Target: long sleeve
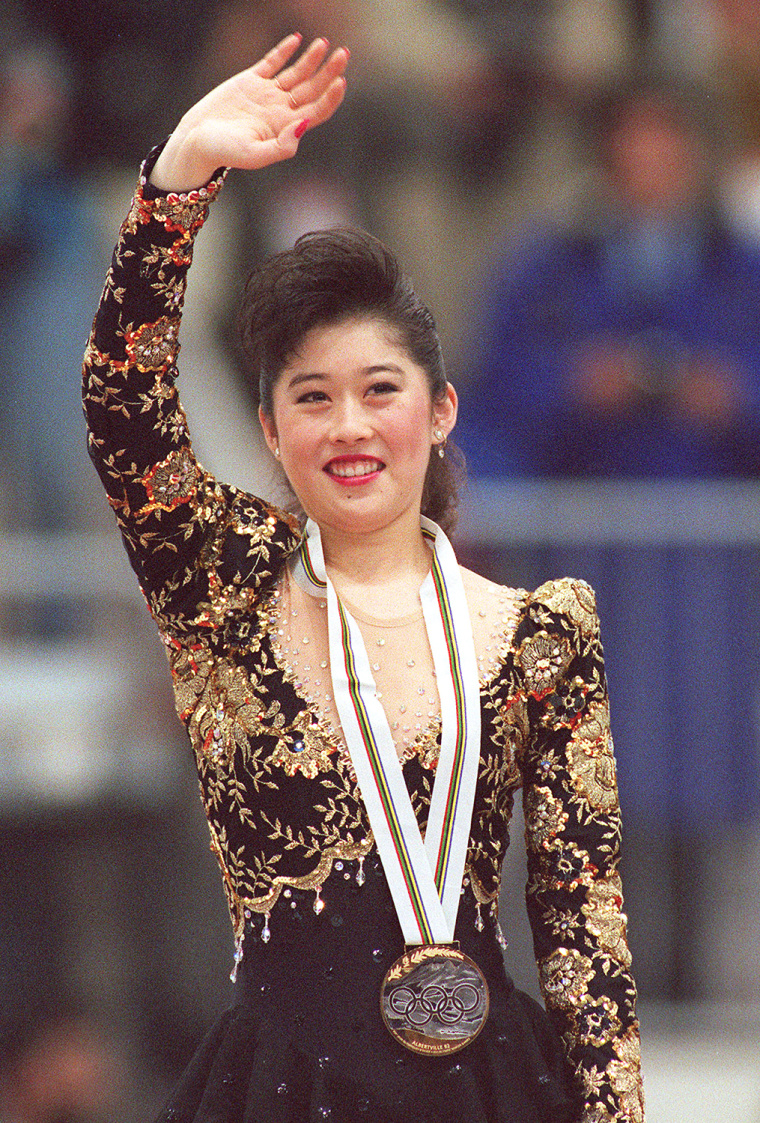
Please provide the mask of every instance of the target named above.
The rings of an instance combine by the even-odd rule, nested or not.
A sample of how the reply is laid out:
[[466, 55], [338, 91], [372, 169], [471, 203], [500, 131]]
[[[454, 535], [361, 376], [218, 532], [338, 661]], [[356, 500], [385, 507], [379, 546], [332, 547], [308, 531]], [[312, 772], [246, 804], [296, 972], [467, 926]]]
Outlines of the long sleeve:
[[199, 190], [180, 195], [160, 193], [147, 182], [148, 160], [117, 245], [85, 355], [83, 399], [89, 431], [90, 452], [117, 518], [130, 559], [152, 612], [165, 634], [176, 635], [191, 627], [216, 627], [227, 610], [247, 600], [298, 542], [294, 522], [266, 504], [218, 482], [200, 466], [194, 455], [175, 384], [181, 311], [194, 241], [223, 182], [221, 176]]
[[517, 636], [517, 657], [524, 677], [531, 734], [522, 760], [528, 860], [527, 900], [543, 996], [548, 1013], [560, 1033], [583, 1100], [582, 1123], [641, 1123], [644, 1117], [638, 1022], [635, 1013], [635, 992], [618, 869], [621, 829], [606, 683], [593, 590], [583, 582], [567, 580], [546, 583], [535, 593]]

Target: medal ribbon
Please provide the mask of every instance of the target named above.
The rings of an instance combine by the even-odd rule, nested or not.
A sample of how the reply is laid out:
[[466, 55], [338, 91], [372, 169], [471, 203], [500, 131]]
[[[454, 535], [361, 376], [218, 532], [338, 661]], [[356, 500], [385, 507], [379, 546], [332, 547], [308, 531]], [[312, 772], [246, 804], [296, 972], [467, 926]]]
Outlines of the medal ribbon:
[[480, 715], [479, 678], [469, 613], [458, 564], [446, 535], [434, 522], [421, 518], [424, 539], [433, 548], [431, 570], [419, 591], [440, 694], [442, 721], [441, 745], [424, 844], [421, 836], [385, 712], [378, 696], [360, 628], [340, 601], [326, 572], [320, 532], [312, 520], [307, 521], [306, 536], [295, 558], [294, 578], [308, 593], [327, 598], [329, 648], [334, 698], [358, 782], [407, 945], [453, 942], [467, 852], [480, 753]]

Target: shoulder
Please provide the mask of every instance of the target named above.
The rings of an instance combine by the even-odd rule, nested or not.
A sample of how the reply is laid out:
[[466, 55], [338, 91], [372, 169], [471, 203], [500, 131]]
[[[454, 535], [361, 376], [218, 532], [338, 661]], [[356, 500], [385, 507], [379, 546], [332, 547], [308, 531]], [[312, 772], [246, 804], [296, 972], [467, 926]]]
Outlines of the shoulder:
[[301, 542], [301, 533], [297, 518], [265, 501], [228, 485], [218, 485], [226, 500], [225, 506], [216, 519], [216, 528], [200, 558], [200, 564], [212, 576], [211, 587], [218, 591], [222, 599], [233, 597], [241, 586], [253, 587], [262, 586], [276, 573]]
[[[574, 712], [585, 703], [586, 689], [582, 683], [600, 685], [604, 680], [604, 666], [594, 590], [583, 580], [567, 577], [545, 582], [527, 597], [524, 610], [516, 628], [514, 645], [517, 664], [523, 675], [527, 693], [540, 700], [558, 692], [563, 696], [562, 709], [571, 708]], [[572, 675], [573, 683], [559, 687], [568, 675]]]
[[564, 577], [545, 582], [529, 595], [526, 602], [526, 609], [547, 612], [563, 618], [568, 623], [576, 626], [585, 634], [597, 635], [599, 631], [599, 623], [595, 591], [585, 580], [571, 577]]
[[228, 528], [254, 546], [269, 544], [280, 548], [284, 553], [289, 554], [299, 546], [302, 536], [302, 532], [297, 517], [267, 501], [233, 487], [223, 485], [232, 500], [229, 504]]
[[498, 671], [511, 648], [518, 622], [523, 612], [528, 593], [523, 589], [500, 585], [483, 577], [464, 567], [460, 567], [471, 623], [481, 679], [489, 679]]
[[231, 498], [231, 506], [240, 522], [254, 526], [263, 523], [269, 527], [282, 526], [283, 530], [300, 540], [302, 534], [298, 518], [295, 514], [284, 509], [267, 499], [255, 495], [232, 485], [224, 484], [224, 488]]
[[577, 626], [584, 632], [596, 634], [599, 629], [595, 590], [585, 581], [571, 576], [545, 581], [533, 593], [519, 587], [504, 586], [490, 580], [460, 565], [465, 592], [471, 609], [484, 610], [489, 603], [508, 601], [524, 615], [536, 614], [543, 615], [549, 614], [564, 618], [567, 623]]

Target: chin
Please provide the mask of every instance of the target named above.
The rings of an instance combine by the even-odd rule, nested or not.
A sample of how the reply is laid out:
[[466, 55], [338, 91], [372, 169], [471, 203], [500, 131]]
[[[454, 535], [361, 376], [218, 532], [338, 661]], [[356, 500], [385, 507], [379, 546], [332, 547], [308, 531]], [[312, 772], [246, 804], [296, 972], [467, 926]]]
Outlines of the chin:
[[[356, 508], [349, 512], [336, 512], [332, 517], [325, 520], [324, 525], [343, 534], [351, 535], [372, 534], [389, 529], [411, 515], [408, 509], [394, 510], [385, 505], [378, 508], [363, 511]], [[413, 513], [415, 524], [419, 519], [419, 507]]]

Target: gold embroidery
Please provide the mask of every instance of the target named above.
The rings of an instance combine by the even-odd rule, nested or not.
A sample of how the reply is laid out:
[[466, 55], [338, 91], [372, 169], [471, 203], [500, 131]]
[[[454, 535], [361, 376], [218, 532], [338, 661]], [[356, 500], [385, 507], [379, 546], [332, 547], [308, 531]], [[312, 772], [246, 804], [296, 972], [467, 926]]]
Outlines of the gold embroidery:
[[186, 206], [178, 209], [175, 202], [170, 198], [159, 197], [150, 203], [153, 218], [162, 223], [169, 232], [178, 232], [182, 235], [194, 233], [202, 224], [206, 217], [208, 209], [208, 201], [189, 202]]
[[305, 778], [314, 779], [318, 774], [333, 767], [331, 758], [335, 751], [318, 731], [308, 725], [297, 740], [288, 742], [285, 738], [278, 741], [271, 759], [272, 764], [283, 768], [290, 777], [300, 772]]
[[579, 1067], [576, 1071], [579, 1076], [584, 1096], [596, 1098], [601, 1092], [606, 1081], [605, 1074], [596, 1067], [598, 1066], [594, 1065], [590, 1067]]
[[552, 1004], [562, 1009], [571, 1009], [579, 1005], [588, 993], [588, 983], [594, 976], [594, 968], [591, 960], [576, 949], [560, 947], [540, 965], [540, 973], [543, 991]]
[[195, 750], [214, 766], [229, 765], [236, 750], [241, 753], [248, 766], [253, 783], [262, 775], [253, 768], [253, 761], [259, 754], [251, 752], [252, 738], [261, 734], [264, 723], [272, 714], [266, 714], [262, 702], [254, 693], [247, 675], [242, 669], [220, 658], [213, 659], [208, 648], [200, 645], [188, 651], [180, 648], [172, 660], [175, 683], [175, 698], [179, 716], [185, 722]]
[[573, 936], [580, 925], [581, 921], [579, 913], [568, 910], [557, 910], [549, 908], [544, 911], [543, 918], [544, 923], [550, 928], [555, 938], [561, 942], [565, 942]]
[[573, 1042], [577, 1041], [583, 1044], [598, 1047], [605, 1045], [615, 1040], [621, 1032], [621, 1024], [616, 1003], [604, 997], [597, 1000], [587, 1002], [572, 1014], [571, 1023], [573, 1030], [571, 1035]]
[[619, 1060], [610, 1062], [609, 1071], [610, 1081], [614, 1092], [619, 1099], [622, 1118], [631, 1123], [644, 1123], [644, 1107], [640, 1071], [640, 1040], [637, 1026], [629, 1029], [627, 1033], [613, 1042], [613, 1048]]
[[588, 919], [588, 930], [598, 943], [599, 948], [608, 954], [619, 963], [629, 968], [631, 962], [631, 957], [626, 938], [626, 917], [622, 910], [622, 887], [619, 875], [613, 874], [607, 878], [593, 883], [588, 890], [587, 898], [582, 907], [582, 912]]
[[567, 841], [561, 837], [556, 837], [550, 842], [544, 840], [539, 851], [539, 860], [543, 883], [556, 889], [572, 890], [581, 885], [590, 884], [593, 880], [596, 870], [588, 851], [571, 841]]
[[534, 787], [526, 792], [525, 803], [526, 824], [535, 844], [542, 844], [553, 838], [562, 831], [568, 821], [569, 815], [564, 809], [560, 801], [553, 796], [549, 788], [541, 787]]
[[572, 659], [572, 652], [566, 639], [540, 632], [525, 641], [518, 652], [518, 657], [524, 672], [529, 691], [540, 698], [550, 691]]
[[243, 936], [245, 925], [245, 912], [250, 911], [260, 915], [273, 911], [285, 887], [316, 891], [322, 888], [330, 876], [335, 861], [348, 861], [364, 858], [372, 851], [374, 844], [374, 837], [370, 835], [359, 843], [343, 842], [327, 850], [323, 853], [317, 866], [307, 874], [302, 876], [276, 876], [266, 894], [256, 896], [238, 895], [233, 886], [233, 880], [227, 876], [221, 849], [216, 852], [225, 880], [234, 933], [237, 939]]
[[155, 323], [141, 325], [137, 328], [128, 330], [124, 334], [124, 342], [128, 361], [132, 362], [141, 373], [152, 371], [165, 371], [175, 360], [178, 348], [178, 335], [179, 321], [173, 318], [164, 317]]
[[519, 763], [523, 759], [526, 745], [530, 736], [530, 726], [526, 705], [523, 699], [510, 698], [504, 703], [496, 705], [497, 727], [500, 741], [509, 747], [514, 767], [514, 778], [519, 779]]
[[588, 635], [595, 635], [598, 631], [598, 621], [596, 611], [596, 599], [593, 589], [586, 582], [578, 580], [547, 581], [536, 594], [547, 604], [552, 611], [565, 615], [580, 627]]
[[591, 705], [574, 732], [574, 736], [568, 746], [568, 756], [572, 781], [575, 789], [593, 810], [609, 813], [618, 807], [618, 797], [615, 764], [609, 726], [608, 709], [606, 705]]
[[616, 1112], [614, 1115], [603, 1103], [596, 1103], [589, 1106], [584, 1112], [582, 1118], [581, 1123], [615, 1123], [619, 1118]]
[[171, 453], [167, 459], [153, 466], [141, 481], [148, 497], [148, 503], [137, 512], [138, 517], [156, 510], [172, 511], [180, 504], [189, 502], [195, 497], [200, 474], [197, 464], [188, 449], [181, 449]]

